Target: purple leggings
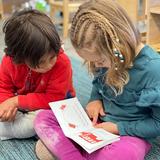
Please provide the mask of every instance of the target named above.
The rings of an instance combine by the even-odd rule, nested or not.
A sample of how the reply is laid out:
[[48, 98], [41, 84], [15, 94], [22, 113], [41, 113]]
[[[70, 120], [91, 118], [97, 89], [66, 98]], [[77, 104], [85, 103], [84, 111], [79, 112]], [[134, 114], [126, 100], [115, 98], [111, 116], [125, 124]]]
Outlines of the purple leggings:
[[126, 136], [121, 136], [120, 140], [104, 147], [90, 154], [86, 152], [71, 140], [66, 137], [65, 136], [62, 131], [62, 130], [59, 125], [56, 118], [51, 110], [44, 110], [39, 113], [38, 114], [35, 120], [34, 125], [36, 132], [40, 138], [51, 152], [54, 155], [60, 160], [144, 160], [145, 155], [147, 154], [151, 147], [149, 143], [142, 139], [136, 137]]

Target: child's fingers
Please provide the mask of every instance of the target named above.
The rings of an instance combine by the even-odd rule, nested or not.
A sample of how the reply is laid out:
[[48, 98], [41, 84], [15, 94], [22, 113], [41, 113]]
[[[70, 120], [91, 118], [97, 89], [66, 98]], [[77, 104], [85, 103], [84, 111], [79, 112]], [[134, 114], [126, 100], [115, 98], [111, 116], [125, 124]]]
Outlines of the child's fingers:
[[93, 118], [92, 122], [94, 126], [97, 122], [98, 118], [98, 114], [96, 113], [95, 112], [92, 118]]
[[0, 111], [0, 120], [2, 118], [5, 113], [5, 111], [1, 110]]
[[93, 127], [98, 128], [102, 128], [100, 124], [97, 124]]
[[90, 111], [92, 110], [86, 110], [87, 113], [90, 119], [92, 119], [93, 126], [94, 125], [97, 123], [99, 113], [94, 111], [95, 110]]
[[10, 119], [13, 112], [13, 110], [8, 110], [8, 111], [5, 116], [5, 121], [8, 121]]
[[7, 111], [5, 120], [8, 121], [12, 119], [13, 119], [15, 113], [15, 109], [17, 108], [12, 108]]
[[95, 127], [96, 128], [104, 128], [104, 127], [103, 123], [98, 123], [100, 124], [96, 124]]
[[18, 109], [16, 108], [15, 108], [8, 120], [10, 122], [16, 119], [15, 118], [15, 117]]
[[2, 122], [6, 121], [6, 117], [7, 113], [5, 111], [4, 113], [0, 119], [1, 119], [1, 123]]
[[92, 119], [92, 113], [88, 110], [86, 108], [86, 112], [90, 119], [91, 117]]
[[100, 110], [100, 115], [103, 116], [105, 116], [106, 115], [103, 108]]

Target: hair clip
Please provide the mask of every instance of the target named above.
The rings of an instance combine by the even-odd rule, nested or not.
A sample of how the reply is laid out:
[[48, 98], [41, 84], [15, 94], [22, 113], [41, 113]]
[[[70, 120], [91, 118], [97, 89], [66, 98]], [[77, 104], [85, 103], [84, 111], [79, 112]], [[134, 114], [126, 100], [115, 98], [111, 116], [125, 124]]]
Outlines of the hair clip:
[[121, 60], [119, 61], [123, 63], [124, 61], [124, 57], [115, 47], [113, 50], [115, 56], [119, 58]]
[[119, 42], [120, 41], [117, 37], [116, 40], [116, 42]]

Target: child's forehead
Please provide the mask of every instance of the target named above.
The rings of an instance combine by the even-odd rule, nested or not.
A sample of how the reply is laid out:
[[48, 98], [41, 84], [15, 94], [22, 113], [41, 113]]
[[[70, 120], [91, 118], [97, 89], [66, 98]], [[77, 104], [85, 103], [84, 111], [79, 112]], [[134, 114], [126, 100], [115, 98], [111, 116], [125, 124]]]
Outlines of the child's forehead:
[[95, 49], [88, 48], [84, 48], [82, 49], [77, 51], [80, 56], [85, 59], [91, 61], [91, 60], [94, 61], [100, 58], [101, 56], [102, 55], [98, 53]]
[[50, 51], [52, 52], [46, 53], [41, 57], [41, 59], [45, 59], [53, 57], [56, 57], [56, 53], [54, 51]]
[[103, 53], [102, 52], [101, 45], [100, 47], [96, 41], [94, 41], [91, 43], [89, 44], [91, 45], [85, 44], [84, 45], [79, 51], [83, 52], [87, 52], [88, 54], [95, 55], [102, 55]]

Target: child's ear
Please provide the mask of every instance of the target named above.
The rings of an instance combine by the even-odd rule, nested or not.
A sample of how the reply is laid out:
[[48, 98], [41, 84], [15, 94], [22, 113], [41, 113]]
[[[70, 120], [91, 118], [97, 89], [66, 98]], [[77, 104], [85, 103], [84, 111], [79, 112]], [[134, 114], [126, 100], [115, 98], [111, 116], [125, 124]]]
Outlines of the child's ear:
[[60, 44], [61, 42], [61, 47], [64, 51], [64, 43], [61, 39]]
[[61, 44], [61, 47], [64, 51], [64, 44]]

